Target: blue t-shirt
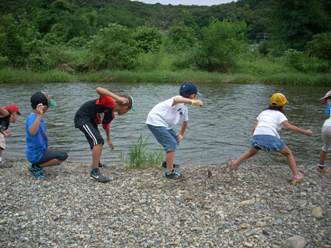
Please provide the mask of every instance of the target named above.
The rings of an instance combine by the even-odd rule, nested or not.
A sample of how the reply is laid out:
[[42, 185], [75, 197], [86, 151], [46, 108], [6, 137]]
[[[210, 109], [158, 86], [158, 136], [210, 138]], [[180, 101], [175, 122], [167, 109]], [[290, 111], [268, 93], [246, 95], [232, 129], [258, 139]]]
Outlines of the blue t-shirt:
[[37, 116], [35, 113], [31, 113], [27, 118], [25, 125], [26, 137], [26, 156], [28, 161], [32, 163], [36, 163], [40, 161], [44, 154], [47, 150], [48, 146], [48, 139], [46, 133], [46, 124], [44, 119], [42, 118], [37, 132], [35, 135], [31, 135], [29, 131], [30, 128], [34, 122], [36, 120]]
[[329, 118], [331, 115], [331, 103], [327, 104], [327, 105], [324, 110], [324, 113], [325, 117]]

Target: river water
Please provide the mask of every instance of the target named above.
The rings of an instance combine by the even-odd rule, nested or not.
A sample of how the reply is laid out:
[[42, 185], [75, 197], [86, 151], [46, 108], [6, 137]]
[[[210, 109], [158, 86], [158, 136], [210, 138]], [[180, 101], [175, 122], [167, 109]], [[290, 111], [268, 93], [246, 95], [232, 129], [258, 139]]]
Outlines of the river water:
[[[314, 134], [313, 138], [283, 130], [279, 134], [292, 150], [299, 164], [307, 168], [317, 164], [321, 144], [320, 131], [323, 121], [322, 113], [323, 107], [318, 100], [329, 89], [325, 87], [280, 86], [256, 84], [198, 84], [199, 89], [203, 95], [202, 99], [206, 105], [202, 108], [189, 107], [189, 125], [186, 135], [176, 154], [176, 162], [190, 166], [214, 164], [223, 164], [232, 158], [236, 158], [250, 146], [251, 129], [256, 116], [267, 106], [270, 95], [276, 91], [281, 91], [287, 96], [289, 103], [285, 113], [290, 122], [301, 127], [313, 129]], [[24, 157], [25, 138], [24, 131], [24, 120], [31, 110], [29, 101], [30, 97], [37, 90], [47, 90], [57, 101], [57, 108], [48, 112], [45, 116], [47, 124], [50, 147], [59, 148], [69, 152], [69, 161], [91, 163], [90, 150], [84, 136], [73, 124], [74, 115], [79, 106], [88, 100], [98, 98], [94, 88], [99, 86], [107, 88], [116, 93], [133, 95], [135, 102], [136, 112], [130, 112], [124, 116], [117, 116], [111, 124], [111, 136], [116, 149], [112, 151], [106, 146], [104, 148], [102, 161], [106, 163], [121, 163], [121, 154], [127, 154], [129, 147], [136, 143], [140, 135], [148, 138], [148, 147], [152, 150], [157, 150], [161, 148], [147, 129], [144, 123], [148, 113], [153, 106], [159, 102], [178, 94], [179, 84], [135, 83], [78, 83], [30, 84], [0, 84], [0, 106], [14, 102], [18, 104], [23, 115], [11, 127], [13, 134], [7, 141], [8, 148], [4, 156], [8, 158]], [[286, 165], [286, 159], [279, 155], [261, 152], [251, 160], [258, 164], [266, 164]], [[100, 131], [104, 134], [101, 126]]]

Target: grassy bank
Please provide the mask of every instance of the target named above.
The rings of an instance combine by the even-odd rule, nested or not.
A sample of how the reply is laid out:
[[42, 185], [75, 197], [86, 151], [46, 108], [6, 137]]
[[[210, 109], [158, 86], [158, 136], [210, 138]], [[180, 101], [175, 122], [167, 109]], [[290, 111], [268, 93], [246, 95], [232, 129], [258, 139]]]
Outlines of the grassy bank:
[[79, 81], [84, 82], [156, 82], [164, 83], [173, 82], [180, 82], [190, 80], [196, 82], [233, 83], [268, 83], [277, 84], [300, 85], [304, 85], [327, 86], [331, 85], [331, 73], [323, 73], [279, 72], [271, 74], [267, 73], [254, 71], [253, 73], [242, 72], [238, 73], [213, 73], [202, 71], [192, 70], [170, 71], [116, 71], [106, 70], [95, 72], [91, 72], [80, 74], [76, 73], [72, 74], [59, 70], [52, 70], [45, 72], [35, 72], [24, 70], [5, 68], [0, 69], [0, 83], [41, 83], [64, 82], [75, 82]]

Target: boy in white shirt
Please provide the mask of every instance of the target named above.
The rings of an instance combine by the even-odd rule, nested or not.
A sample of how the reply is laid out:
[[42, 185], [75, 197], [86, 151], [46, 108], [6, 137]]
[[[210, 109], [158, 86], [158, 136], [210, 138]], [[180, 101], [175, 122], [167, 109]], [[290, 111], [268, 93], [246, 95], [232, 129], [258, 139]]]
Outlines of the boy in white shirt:
[[[175, 96], [156, 105], [153, 108], [149, 113], [146, 122], [149, 129], [157, 140], [163, 147], [165, 151], [166, 167], [167, 169], [165, 173], [166, 178], [177, 179], [182, 177], [182, 175], [179, 171], [174, 169], [174, 164], [175, 152], [178, 144], [184, 137], [188, 122], [188, 110], [185, 104], [189, 104], [200, 107], [203, 106], [203, 102], [197, 99], [198, 91], [197, 87], [192, 82], [185, 82], [180, 87], [179, 96]], [[182, 124], [178, 134], [175, 133], [173, 129], [178, 124]]]
[[243, 154], [236, 160], [230, 160], [228, 164], [231, 169], [237, 169], [242, 162], [252, 157], [260, 150], [267, 151], [267, 152], [276, 151], [287, 157], [289, 166], [292, 173], [292, 183], [295, 185], [300, 183], [304, 178], [303, 174], [298, 171], [295, 159], [292, 152], [280, 138], [278, 131], [283, 127], [289, 129], [294, 132], [301, 133], [311, 137], [312, 131], [308, 129], [303, 129], [289, 123], [284, 113], [285, 106], [288, 102], [285, 96], [281, 93], [276, 93], [271, 96], [269, 108], [261, 112], [257, 118], [257, 122], [254, 127], [253, 136], [251, 141], [252, 147], [247, 151]]

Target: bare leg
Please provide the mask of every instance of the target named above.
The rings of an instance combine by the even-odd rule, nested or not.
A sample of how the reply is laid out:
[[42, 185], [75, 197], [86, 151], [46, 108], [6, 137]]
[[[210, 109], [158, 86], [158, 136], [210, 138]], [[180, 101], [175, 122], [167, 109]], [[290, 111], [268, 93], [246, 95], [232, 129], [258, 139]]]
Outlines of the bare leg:
[[320, 159], [319, 163], [320, 165], [324, 165], [327, 155], [327, 153], [325, 151], [321, 150], [320, 155]]
[[169, 151], [171, 152], [166, 152], [166, 163], [167, 169], [168, 171], [172, 171], [174, 169], [173, 165], [175, 156], [175, 151]]
[[326, 174], [331, 175], [331, 168], [329, 168], [325, 166], [324, 166], [327, 155], [327, 152], [326, 152], [322, 150], [321, 149], [320, 156], [320, 160], [319, 165], [320, 165], [322, 166], [317, 166], [317, 170], [321, 173], [325, 173]]
[[242, 162], [247, 160], [257, 154], [258, 150], [254, 148], [251, 148], [248, 150], [239, 157], [239, 159], [235, 160], [230, 160], [229, 163], [230, 169], [237, 169]]
[[94, 168], [98, 168], [102, 152], [103, 145], [102, 144], [98, 144], [94, 146], [92, 150], [92, 166], [91, 164], [92, 169]]
[[291, 171], [293, 176], [297, 176], [299, 174], [296, 163], [294, 156], [291, 150], [286, 146], [279, 152], [283, 155], [287, 157], [289, 167]]

